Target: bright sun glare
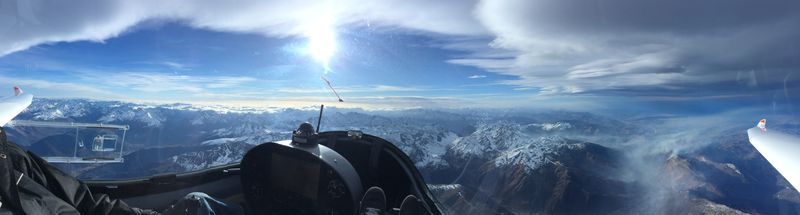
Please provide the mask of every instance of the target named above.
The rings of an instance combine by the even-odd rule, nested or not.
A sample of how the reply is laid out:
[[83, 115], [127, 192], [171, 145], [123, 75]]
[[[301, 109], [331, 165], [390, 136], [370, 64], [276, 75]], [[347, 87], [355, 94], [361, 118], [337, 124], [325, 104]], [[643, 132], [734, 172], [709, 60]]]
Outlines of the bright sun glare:
[[326, 25], [321, 25], [311, 30], [308, 36], [309, 38], [309, 49], [310, 53], [314, 59], [318, 61], [328, 70], [329, 61], [331, 57], [335, 51], [336, 47], [335, 40], [335, 35], [333, 31], [330, 26]]

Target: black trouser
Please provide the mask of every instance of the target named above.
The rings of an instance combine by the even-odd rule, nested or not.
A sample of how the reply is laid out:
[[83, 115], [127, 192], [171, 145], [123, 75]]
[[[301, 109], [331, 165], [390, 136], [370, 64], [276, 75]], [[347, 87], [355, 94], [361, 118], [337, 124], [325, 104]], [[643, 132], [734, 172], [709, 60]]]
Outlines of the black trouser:
[[225, 202], [213, 198], [204, 193], [198, 192], [194, 192], [187, 195], [182, 199], [177, 202], [163, 212], [164, 215], [233, 215], [244, 214], [243, 209], [237, 205], [225, 203]]
[[0, 203], [0, 207], [3, 211], [23, 214], [151, 214], [151, 212], [130, 207], [122, 201], [110, 198], [104, 194], [93, 194], [85, 184], [51, 165], [41, 158], [20, 148], [15, 144], [8, 141], [4, 130], [0, 127]]
[[[0, 214], [11, 212], [15, 214], [83, 214], [96, 215], [115, 214], [159, 214], [150, 210], [144, 210], [130, 207], [121, 200], [111, 199], [107, 194], [92, 193], [84, 183], [56, 168], [34, 154], [26, 151], [6, 139], [5, 131], [0, 126]], [[164, 214], [217, 214], [243, 214], [242, 208], [237, 205], [226, 204], [203, 193], [196, 192], [189, 194], [164, 211]]]

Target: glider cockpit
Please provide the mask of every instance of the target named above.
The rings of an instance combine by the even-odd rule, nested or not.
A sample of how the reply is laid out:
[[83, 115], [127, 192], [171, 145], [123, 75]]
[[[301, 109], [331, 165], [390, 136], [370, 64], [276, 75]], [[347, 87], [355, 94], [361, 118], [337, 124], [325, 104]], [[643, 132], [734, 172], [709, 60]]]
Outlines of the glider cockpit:
[[[330, 131], [299, 136], [297, 130], [292, 140], [263, 143], [251, 149], [239, 163], [187, 173], [160, 175], [148, 178], [120, 181], [86, 181], [94, 192], [105, 193], [124, 200], [131, 206], [146, 208], [163, 209], [170, 206], [173, 200], [178, 199], [191, 192], [201, 192], [242, 206], [248, 214], [356, 214], [361, 197], [366, 189], [375, 186], [380, 187], [385, 191], [388, 209], [396, 211], [404, 197], [410, 194], [419, 197], [427, 214], [442, 214], [440, 207], [429, 191], [421, 175], [408, 157], [398, 148], [384, 139], [356, 131]], [[312, 125], [305, 123], [302, 127]]]

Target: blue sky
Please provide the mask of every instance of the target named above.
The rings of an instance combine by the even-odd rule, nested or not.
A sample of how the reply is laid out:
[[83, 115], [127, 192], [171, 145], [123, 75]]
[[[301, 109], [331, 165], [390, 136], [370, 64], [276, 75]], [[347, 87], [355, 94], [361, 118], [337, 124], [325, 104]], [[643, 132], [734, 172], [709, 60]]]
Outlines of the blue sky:
[[[85, 98], [166, 103], [176, 102], [244, 106], [293, 107], [324, 103], [344, 107], [377, 108], [412, 108], [417, 107], [456, 108], [467, 107], [534, 108], [630, 112], [713, 113], [748, 108], [764, 112], [793, 113], [792, 101], [800, 99], [800, 28], [800, 15], [794, 9], [798, 2], [777, 0], [764, 4], [742, 1], [726, 4], [687, 1], [647, 2], [624, 0], [605, 0], [594, 6], [571, 0], [554, 2], [521, 0], [467, 1], [380, 0], [370, 1], [343, 0], [339, 1], [247, 1], [237, 4], [199, 1], [163, 3], [147, 1], [125, 2], [48, 2], [14, 1], [0, 13], [0, 85], [19, 85], [38, 96], [56, 98]], [[308, 43], [321, 28], [335, 33], [335, 50], [325, 73], [323, 63], [311, 56]], [[323, 74], [347, 102], [339, 103], [321, 79]]]
[[[498, 94], [511, 95], [530, 93], [516, 90], [514, 86], [498, 84], [497, 80], [512, 78], [491, 73], [475, 67], [448, 63], [447, 60], [462, 53], [437, 47], [435, 37], [384, 31], [376, 32], [362, 28], [337, 30], [337, 50], [332, 58], [329, 72], [325, 73], [322, 65], [308, 54], [308, 40], [304, 38], [274, 38], [255, 34], [222, 32], [193, 28], [180, 23], [169, 22], [144, 24], [120, 35], [100, 42], [93, 41], [61, 42], [41, 45], [0, 57], [0, 66], [5, 77], [21, 80], [35, 80], [50, 83], [26, 87], [29, 92], [45, 97], [78, 97], [166, 102], [211, 102], [217, 100], [269, 100], [298, 97], [313, 97], [320, 102], [330, 102], [336, 99], [319, 76], [325, 75], [345, 98], [352, 97], [430, 97], [457, 98]], [[51, 87], [57, 83], [74, 85], [79, 87]]]
[[[332, 102], [336, 99], [319, 76], [325, 75], [347, 101], [351, 97], [424, 97], [437, 98], [485, 97], [489, 95], [517, 95], [534, 94], [531, 90], [519, 91], [513, 86], [498, 84], [497, 80], [510, 79], [510, 76], [494, 74], [475, 67], [448, 63], [447, 60], [465, 53], [438, 48], [435, 37], [361, 28], [336, 30], [337, 49], [331, 60], [330, 71], [325, 73], [322, 64], [314, 60], [308, 52], [308, 40], [304, 38], [280, 38], [244, 33], [232, 33], [193, 28], [180, 23], [166, 22], [144, 24], [113, 38], [99, 42], [93, 41], [61, 42], [41, 45], [1, 57], [0, 64], [5, 78], [11, 80], [42, 81], [25, 88], [30, 92], [43, 97], [77, 97], [162, 102], [212, 102], [217, 100], [250, 101], [254, 104], [269, 105], [266, 101], [279, 101], [283, 98], [314, 97], [319, 102]], [[82, 87], [59, 87], [58, 84], [68, 84]]]

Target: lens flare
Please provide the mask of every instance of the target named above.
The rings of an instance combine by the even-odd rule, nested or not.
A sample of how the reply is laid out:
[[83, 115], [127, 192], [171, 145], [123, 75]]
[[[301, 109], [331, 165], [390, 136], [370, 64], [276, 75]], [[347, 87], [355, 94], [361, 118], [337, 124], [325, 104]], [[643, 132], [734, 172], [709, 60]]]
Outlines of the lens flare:
[[333, 55], [336, 49], [336, 41], [335, 34], [333, 30], [329, 24], [321, 24], [311, 30], [308, 34], [309, 42], [308, 46], [309, 52], [313, 58], [321, 63], [327, 72], [329, 69], [329, 65], [330, 59]]

